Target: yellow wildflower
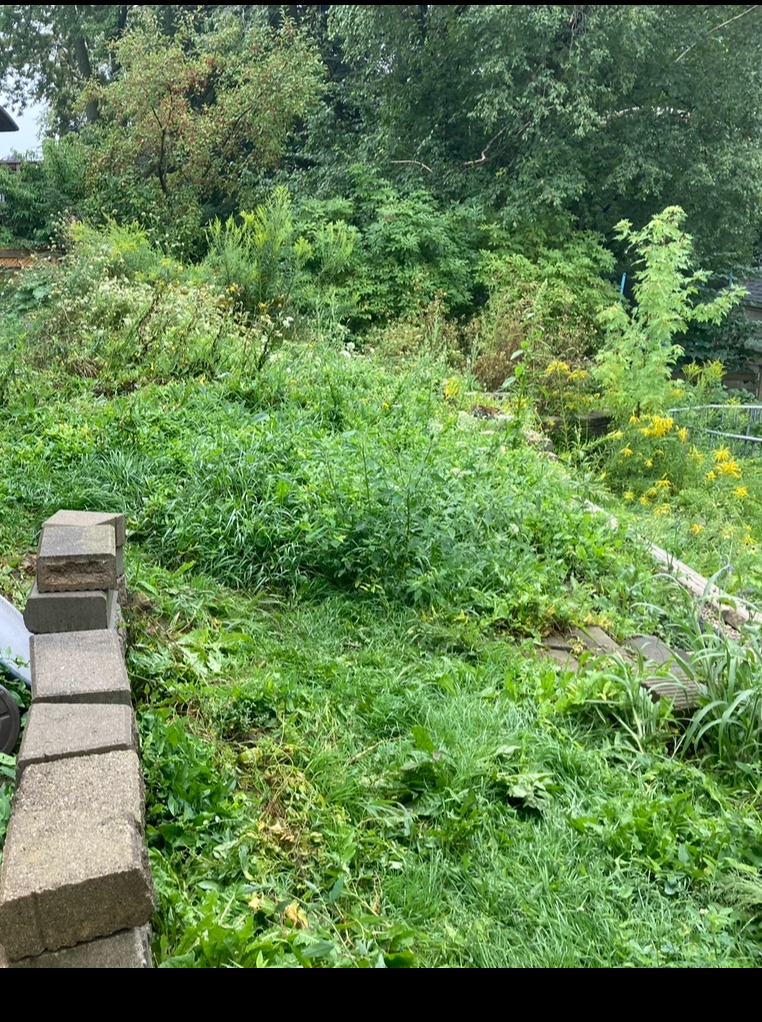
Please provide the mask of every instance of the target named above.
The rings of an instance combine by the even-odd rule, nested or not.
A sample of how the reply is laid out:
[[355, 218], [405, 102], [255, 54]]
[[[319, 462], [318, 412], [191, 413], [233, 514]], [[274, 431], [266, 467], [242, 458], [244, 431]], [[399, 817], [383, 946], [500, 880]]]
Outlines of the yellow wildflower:
[[672, 488], [671, 482], [667, 479], [662, 479], [656, 483], [656, 487], [661, 490], [667, 490]]
[[570, 375], [571, 371], [570, 366], [566, 363], [557, 360], [552, 362], [551, 362], [546, 371], [546, 376], [551, 376], [555, 374], [561, 374]]
[[628, 446], [621, 451], [621, 456], [625, 458], [629, 458], [633, 457], [634, 453], [631, 447]]
[[640, 418], [634, 415], [630, 418], [630, 425], [638, 425], [640, 422]]
[[585, 370], [577, 369], [570, 373], [569, 378], [569, 382], [576, 382], [583, 381], [588, 379], [588, 374]]
[[663, 517], [667, 517], [671, 515], [672, 511], [670, 506], [665, 504], [658, 507], [654, 510], [654, 516]]
[[742, 487], [738, 487], [733, 491], [734, 495], [737, 499], [742, 500], [746, 499], [749, 495], [749, 491], [747, 487], [743, 486]]
[[741, 467], [736, 460], [732, 459], [728, 461], [720, 463], [717, 468], [718, 473], [722, 476], [729, 477], [740, 480], [743, 474]]
[[654, 462], [652, 459], [648, 459], [645, 463], [645, 467], [651, 470], [654, 466]]
[[751, 534], [746, 534], [743, 538], [743, 545], [747, 547], [756, 547], [756, 542]]
[[624, 434], [620, 429], [610, 435], [609, 439], [616, 441], [619, 441], [624, 438]]
[[707, 475], [706, 477], [707, 481], [712, 482], [716, 481], [717, 477], [718, 479], [716, 472], [712, 471], [710, 471]]
[[697, 536], [701, 535], [705, 531], [705, 527], [699, 524], [694, 524], [690, 527], [690, 531], [692, 535]]
[[700, 451], [693, 445], [689, 453], [689, 459], [696, 464], [700, 465], [704, 462], [705, 458], [704, 454]]
[[659, 493], [658, 489], [653, 488], [646, 492], [646, 496], [650, 499], [654, 499], [658, 497]]
[[641, 496], [639, 503], [644, 507], [649, 507], [651, 503], [648, 497], [647, 496], [643, 496], [642, 498]]
[[624, 493], [624, 500], [627, 502], [633, 502], [635, 499], [635, 495], [633, 491], [628, 491]]
[[680, 440], [681, 444], [686, 444], [689, 438], [689, 432], [687, 428], [683, 427], [677, 431], [677, 435]]
[[731, 452], [728, 448], [724, 447], [714, 452], [714, 459], [716, 464], [720, 465], [729, 462], [732, 456]]
[[657, 438], [664, 438], [674, 429], [674, 419], [657, 416], [653, 416], [652, 423], [651, 435]]

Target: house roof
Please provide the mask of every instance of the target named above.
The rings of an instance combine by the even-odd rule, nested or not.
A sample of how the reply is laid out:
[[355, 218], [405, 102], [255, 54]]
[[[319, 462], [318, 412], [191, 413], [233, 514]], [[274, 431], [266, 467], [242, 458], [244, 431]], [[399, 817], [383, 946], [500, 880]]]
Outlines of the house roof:
[[19, 128], [15, 121], [7, 112], [4, 108], [0, 107], [0, 132], [14, 132], [19, 131]]

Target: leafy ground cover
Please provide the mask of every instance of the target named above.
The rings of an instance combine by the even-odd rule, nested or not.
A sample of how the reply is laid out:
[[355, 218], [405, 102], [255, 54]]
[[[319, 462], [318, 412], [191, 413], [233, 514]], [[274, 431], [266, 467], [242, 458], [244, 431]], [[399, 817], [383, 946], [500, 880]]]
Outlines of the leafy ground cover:
[[[620, 632], [690, 624], [690, 615], [632, 538], [584, 509], [590, 482], [526, 444], [522, 418], [497, 422], [474, 418], [445, 364], [422, 361], [413, 369], [345, 355], [327, 345], [286, 345], [249, 385], [235, 377], [154, 382], [111, 395], [59, 362], [12, 378], [2, 438], [2, 590], [22, 602], [27, 584], [23, 561], [45, 516], [62, 506], [124, 506], [130, 525], [130, 671], [139, 710], [148, 793], [149, 842], [159, 898], [155, 950], [162, 967], [747, 966], [758, 963], [761, 844], [758, 762], [733, 725], [686, 737], [685, 726], [641, 696], [636, 675], [615, 662], [601, 662], [581, 680], [567, 679], [537, 652], [538, 639], [553, 627], [590, 621]], [[706, 651], [707, 664], [725, 655], [753, 679], [754, 656], [727, 645]], [[5, 788], [0, 819], [9, 811]]]

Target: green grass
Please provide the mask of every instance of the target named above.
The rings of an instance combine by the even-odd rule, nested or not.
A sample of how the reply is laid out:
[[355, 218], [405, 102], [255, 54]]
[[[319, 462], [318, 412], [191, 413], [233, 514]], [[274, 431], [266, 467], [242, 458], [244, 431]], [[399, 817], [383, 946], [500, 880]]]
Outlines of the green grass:
[[753, 893], [762, 859], [758, 761], [739, 771], [710, 742], [680, 743], [681, 724], [637, 699], [638, 680], [604, 662], [581, 683], [564, 677], [538, 653], [539, 636], [570, 623], [601, 622], [615, 633], [657, 628], [684, 610], [627, 532], [584, 510], [588, 484], [526, 445], [521, 421], [480, 424], [441, 398], [448, 369], [433, 363], [402, 370], [318, 348], [288, 348], [254, 380], [185, 380], [108, 398], [53, 367], [35, 381], [48, 399], [38, 402], [23, 385], [8, 404], [0, 447], [2, 590], [21, 603], [27, 583], [22, 563], [44, 518], [62, 506], [125, 509], [129, 519], [130, 669], [140, 722], [148, 798], [148, 840], [159, 900], [155, 949], [162, 967], [741, 967], [759, 964], [759, 905]]
[[[183, 639], [185, 622], [202, 632], [227, 596], [218, 592], [212, 613], [203, 609], [208, 598], [153, 570], [148, 588], [173, 595], [133, 619], [132, 677], [153, 691], [153, 709], [143, 715], [150, 807], [152, 859], [162, 897], [159, 942], [166, 966], [211, 967], [261, 964], [298, 964], [316, 943], [320, 964], [494, 967], [754, 965], [759, 949], [747, 919], [715, 895], [716, 878], [758, 866], [762, 858], [762, 827], [751, 796], [722, 789], [699, 768], [659, 753], [635, 754], [621, 741], [622, 733], [585, 714], [576, 717], [553, 710], [560, 687], [554, 670], [525, 645], [484, 637], [455, 652], [459, 633], [431, 632], [414, 613], [387, 613], [375, 603], [341, 596], [272, 608], [234, 598], [235, 628], [246, 618], [250, 652], [214, 650], [211, 664], [194, 659], [201, 648]], [[284, 922], [284, 909], [296, 901], [308, 924], [302, 932]], [[174, 636], [147, 637], [160, 610], [163, 621], [175, 620]], [[208, 799], [225, 812], [211, 831], [205, 822]], [[173, 752], [165, 745], [168, 720]]]

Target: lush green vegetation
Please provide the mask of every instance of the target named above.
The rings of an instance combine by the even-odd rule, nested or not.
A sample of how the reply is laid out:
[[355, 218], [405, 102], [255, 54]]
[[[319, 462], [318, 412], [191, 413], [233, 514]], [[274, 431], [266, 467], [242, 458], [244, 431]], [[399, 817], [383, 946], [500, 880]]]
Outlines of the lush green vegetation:
[[[494, 965], [750, 965], [758, 961], [755, 897], [762, 829], [758, 808], [758, 647], [702, 639], [689, 608], [654, 572], [642, 547], [583, 504], [601, 484], [529, 445], [525, 434], [533, 413], [521, 393], [504, 421], [475, 419], [469, 383], [440, 355], [351, 355], [339, 341], [281, 341], [255, 369], [249, 350], [263, 323], [225, 298], [230, 286], [203, 267], [187, 270], [152, 249], [141, 234], [112, 227], [106, 233], [77, 228], [66, 259], [25, 273], [6, 302], [5, 428], [2, 437], [4, 590], [22, 601], [27, 581], [19, 567], [42, 519], [60, 506], [124, 506], [131, 531], [130, 669], [140, 713], [149, 797], [149, 837], [160, 902], [155, 950], [167, 967]], [[692, 733], [640, 692], [637, 673], [605, 660], [574, 681], [538, 654], [537, 641], [555, 626], [598, 621], [616, 634], [658, 628], [699, 648], [720, 689], [729, 662], [743, 700], [722, 727]]]
[[[736, 593], [762, 603], [762, 468], [698, 429], [697, 406], [728, 402], [719, 356], [742, 360], [743, 332], [730, 321], [742, 295], [727, 282], [754, 259], [759, 230], [758, 37], [748, 29], [757, 8], [679, 6], [185, 6], [35, 7], [0, 9], [3, 69], [19, 92], [46, 98], [59, 139], [46, 141], [43, 162], [3, 177], [0, 225], [8, 242], [54, 246], [30, 268], [4, 282], [0, 318], [0, 591], [23, 605], [39, 522], [61, 507], [123, 509], [129, 518], [130, 668], [144, 746], [150, 850], [159, 899], [154, 950], [162, 967], [743, 967], [760, 964], [762, 636], [757, 625], [741, 636], [707, 624], [707, 614], [655, 568], [640, 537], [656, 540]], [[645, 694], [641, 666], [589, 656], [577, 677], [542, 655], [543, 637], [579, 625], [601, 625], [616, 639], [645, 631], [689, 652], [707, 697], [689, 720]], [[11, 785], [0, 786], [0, 843], [10, 812]], [[591, 411], [610, 423], [596, 440], [584, 422]], [[616, 513], [619, 524], [590, 510], [590, 499]]]

